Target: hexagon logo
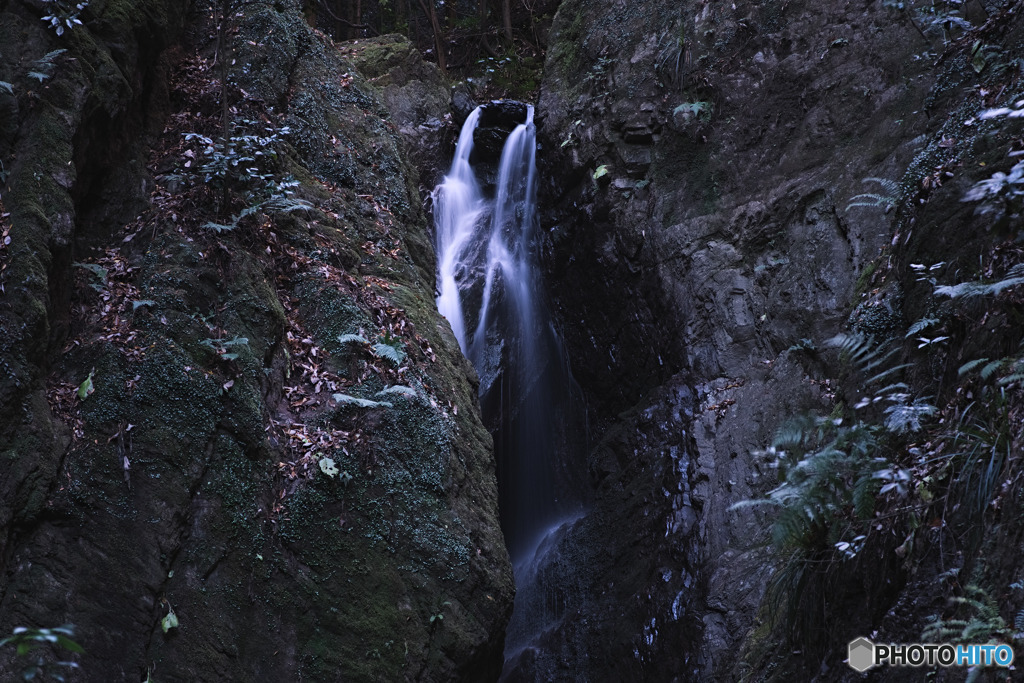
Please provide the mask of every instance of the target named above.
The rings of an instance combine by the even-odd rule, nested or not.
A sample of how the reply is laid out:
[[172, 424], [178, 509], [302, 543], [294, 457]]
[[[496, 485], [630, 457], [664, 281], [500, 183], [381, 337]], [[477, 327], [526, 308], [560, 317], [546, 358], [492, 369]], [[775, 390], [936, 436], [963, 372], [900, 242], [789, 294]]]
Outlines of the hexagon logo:
[[850, 642], [848, 648], [848, 662], [849, 666], [859, 673], [863, 673], [874, 666], [874, 644], [869, 640], [863, 637]]

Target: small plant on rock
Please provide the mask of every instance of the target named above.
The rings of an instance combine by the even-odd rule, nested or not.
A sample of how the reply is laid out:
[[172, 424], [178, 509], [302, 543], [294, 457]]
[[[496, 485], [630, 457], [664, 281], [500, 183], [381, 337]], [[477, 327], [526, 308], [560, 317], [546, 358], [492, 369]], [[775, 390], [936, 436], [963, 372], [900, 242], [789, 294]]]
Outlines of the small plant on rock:
[[0, 639], [0, 649], [9, 646], [14, 647], [17, 657], [30, 660], [20, 673], [23, 680], [43, 680], [47, 677], [57, 681], [65, 681], [65, 671], [78, 668], [77, 662], [66, 660], [51, 661], [58, 658], [58, 652], [62, 650], [76, 654], [84, 654], [84, 649], [73, 638], [75, 629], [71, 624], [53, 628], [38, 628], [16, 627], [10, 636]]
[[89, 0], [82, 0], [73, 4], [65, 0], [42, 0], [49, 7], [49, 14], [42, 17], [43, 21], [48, 22], [50, 28], [54, 30], [58, 36], [62, 36], [65, 30], [72, 30], [74, 26], [83, 24], [79, 17], [89, 4]]

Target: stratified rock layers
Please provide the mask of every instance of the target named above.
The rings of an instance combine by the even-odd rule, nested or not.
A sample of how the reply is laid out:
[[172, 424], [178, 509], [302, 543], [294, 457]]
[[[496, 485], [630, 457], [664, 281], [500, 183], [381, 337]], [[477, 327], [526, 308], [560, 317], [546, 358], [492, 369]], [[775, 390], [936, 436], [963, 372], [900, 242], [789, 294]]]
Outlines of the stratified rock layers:
[[768, 516], [760, 509], [729, 510], [735, 502], [756, 497], [774, 482], [774, 475], [756, 458], [784, 417], [811, 408], [831, 410], [830, 387], [822, 382], [810, 356], [789, 351], [804, 339], [823, 340], [839, 331], [848, 314], [858, 273], [889, 239], [889, 226], [879, 213], [843, 211], [866, 177], [900, 177], [927, 126], [924, 104], [930, 81], [913, 56], [928, 47], [914, 29], [881, 6], [835, 3], [567, 2], [556, 16], [538, 111], [544, 150], [541, 156], [548, 281], [578, 381], [587, 395], [599, 444], [590, 458], [590, 474], [597, 487], [595, 510], [565, 535], [555, 567], [581, 566], [576, 601], [565, 609], [562, 626], [545, 637], [542, 653], [529, 652], [510, 670], [524, 679], [557, 671], [569, 651], [589, 677], [614, 670], [616, 679], [703, 680], [729, 679], [773, 568], [766, 544]]

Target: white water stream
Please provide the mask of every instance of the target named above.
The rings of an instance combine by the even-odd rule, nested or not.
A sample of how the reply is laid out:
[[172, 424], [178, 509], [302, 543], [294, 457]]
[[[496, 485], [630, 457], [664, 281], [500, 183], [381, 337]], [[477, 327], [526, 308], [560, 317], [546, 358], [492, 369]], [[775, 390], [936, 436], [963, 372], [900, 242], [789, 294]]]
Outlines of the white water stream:
[[494, 159], [477, 161], [486, 171], [475, 170], [469, 161], [474, 155], [474, 136], [487, 120], [486, 105], [473, 111], [462, 128], [450, 171], [433, 193], [438, 265], [438, 309], [448, 320], [464, 353], [474, 364], [481, 379], [481, 408], [495, 440], [502, 527], [516, 573], [518, 595], [506, 646], [507, 653], [525, 647], [535, 635], [559, 619], [560, 609], [552, 609], [550, 592], [538, 583], [538, 569], [560, 529], [579, 515], [582, 502], [579, 455], [585, 447], [585, 416], [560, 343], [544, 301], [536, 253], [537, 211], [536, 131], [533, 106], [526, 105], [523, 120], [507, 135], [493, 184], [484, 182], [480, 177], [493, 177]]

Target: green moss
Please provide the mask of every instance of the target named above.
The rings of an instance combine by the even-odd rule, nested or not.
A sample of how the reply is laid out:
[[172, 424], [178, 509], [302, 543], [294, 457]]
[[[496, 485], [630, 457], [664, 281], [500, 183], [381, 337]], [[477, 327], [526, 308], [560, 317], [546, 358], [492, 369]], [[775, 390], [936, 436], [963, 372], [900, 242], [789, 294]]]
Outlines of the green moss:
[[580, 52], [586, 26], [586, 16], [583, 7], [572, 7], [575, 3], [567, 2], [562, 4], [554, 20], [552, 32], [555, 37], [549, 50], [548, 63], [554, 66], [567, 76], [577, 72], [582, 68], [582, 56]]
[[[164, 607], [143, 605], [131, 618], [143, 624], [112, 632], [111, 639], [152, 633], [139, 667], [155, 664], [165, 677], [191, 681], [214, 674], [239, 680], [283, 679], [296, 673], [315, 680], [397, 680], [419, 677], [424, 661], [444, 671], [483, 647], [484, 631], [496, 634], [510, 594], [498, 530], [465, 523], [455, 509], [494, 518], [487, 438], [471, 408], [474, 400], [465, 362], [439, 338], [426, 258], [411, 264], [410, 249], [430, 252], [417, 196], [395, 127], [386, 122], [377, 92], [357, 75], [348, 88], [338, 84], [349, 65], [293, 18], [292, 3], [260, 3], [244, 16], [236, 39], [234, 82], [266, 101], [259, 114], [288, 111], [295, 132], [285, 165], [309, 186], [301, 190], [319, 209], [274, 219], [277, 238], [314, 262], [309, 270], [274, 272], [282, 254], [265, 255], [264, 234], [253, 225], [216, 238], [194, 227], [204, 216], [190, 215], [176, 224], [160, 223], [131, 243], [111, 242], [133, 270], [119, 277], [156, 304], [121, 315], [135, 337], [100, 341], [113, 327], [92, 322], [99, 301], [90, 289], [76, 297], [72, 350], [62, 356], [54, 379], [74, 384], [95, 368], [94, 393], [78, 405], [86, 433], [72, 447], [38, 421], [50, 413], [41, 392], [2, 461], [17, 462], [29, 451], [66, 458], [59, 492], [36, 458], [24, 461], [37, 469], [16, 504], [32, 515], [50, 503], [81, 524], [84, 536], [101, 551], [74, 581], [85, 586], [97, 576], [140, 600], [167, 598], [181, 618], [180, 630], [165, 637], [156, 626]], [[143, 8], [138, 0], [93, 0], [90, 26], [66, 37], [76, 58], [26, 120], [37, 129], [39, 155], [19, 160], [18, 183], [4, 198], [16, 219], [11, 272], [18, 275], [22, 320], [3, 315], [0, 362], [14, 364], [25, 387], [37, 381], [31, 363], [17, 358], [31, 340], [46, 339], [49, 274], [68, 260], [76, 219], [66, 170], [74, 141], [88, 151], [106, 140], [93, 125], [133, 115], [128, 86], [138, 74], [137, 58], [152, 66], [152, 56], [130, 43], [177, 19], [170, 1]], [[318, 415], [278, 403], [280, 350], [288, 324], [277, 288], [288, 287], [288, 310], [336, 363], [348, 360], [336, 337], [362, 327], [372, 337], [381, 331], [380, 309], [406, 308], [409, 324], [431, 340], [440, 360], [428, 366], [405, 330], [410, 356], [402, 382], [432, 386], [460, 403], [459, 426], [425, 401], [395, 397], [391, 409]], [[365, 442], [331, 454], [355, 479], [347, 486], [316, 473], [312, 480], [285, 480], [274, 465], [289, 454], [272, 451], [264, 429], [267, 416], [363, 431]], [[459, 603], [491, 582], [498, 607], [482, 627]], [[224, 360], [201, 341], [225, 336], [249, 338], [236, 360]], [[338, 276], [340, 269], [386, 278], [392, 285], [361, 290]], [[457, 469], [462, 482], [491, 495], [483, 501], [461, 499], [449, 480]], [[474, 554], [481, 535], [499, 555], [491, 568]], [[455, 604], [441, 626], [429, 626], [430, 613], [445, 599]], [[376, 375], [352, 392], [372, 394], [384, 386]], [[104, 41], [119, 33], [118, 51], [110, 53]], [[369, 240], [379, 251], [369, 256], [361, 246]], [[45, 587], [41, 574], [24, 585]]]
[[[354, 301], [342, 295], [333, 284], [327, 283], [315, 276], [309, 275], [299, 280], [295, 292], [300, 303], [302, 316], [313, 339], [330, 353], [336, 364], [340, 364], [357, 350], [349, 346], [343, 346], [338, 341], [338, 337], [362, 329], [372, 337], [376, 331], [376, 326]], [[337, 365], [338, 369], [344, 369], [344, 365]]]
[[872, 278], [878, 267], [878, 260], [869, 263], [863, 268], [856, 282], [854, 289], [854, 300], [858, 299], [860, 295], [866, 292], [872, 281]]

